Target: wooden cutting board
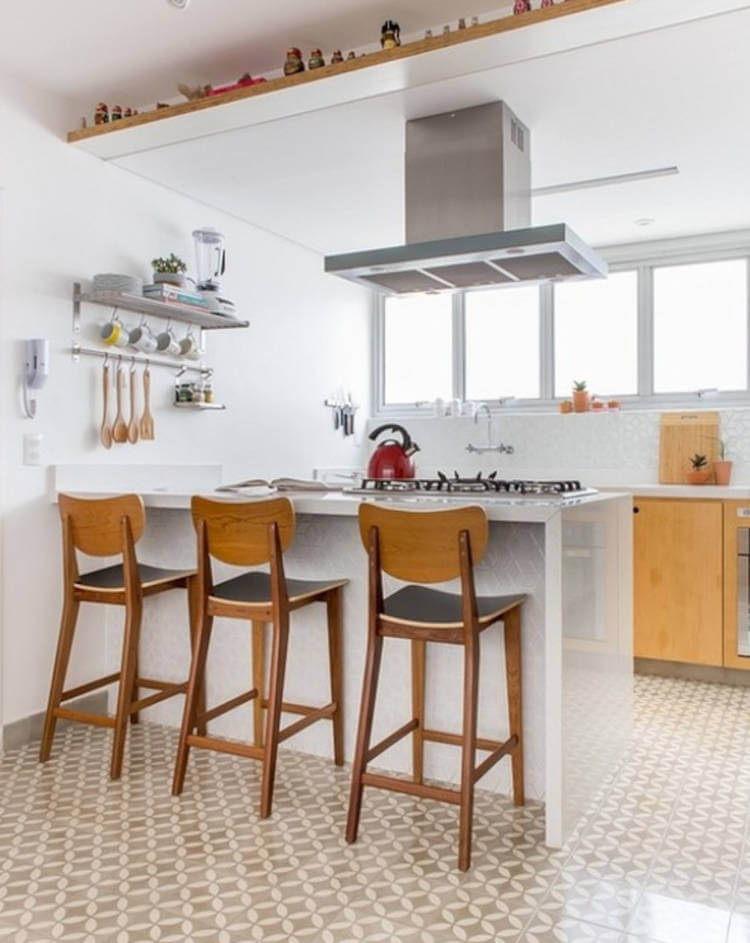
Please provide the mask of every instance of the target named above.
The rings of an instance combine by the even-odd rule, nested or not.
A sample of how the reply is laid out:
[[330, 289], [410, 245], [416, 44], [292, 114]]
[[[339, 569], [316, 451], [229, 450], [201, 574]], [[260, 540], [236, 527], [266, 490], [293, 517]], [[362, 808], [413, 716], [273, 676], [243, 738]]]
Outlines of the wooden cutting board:
[[691, 470], [690, 458], [696, 453], [704, 454], [710, 463], [719, 458], [719, 413], [715, 411], [697, 411], [695, 412], [670, 412], [661, 414], [660, 431], [660, 447], [659, 482], [666, 484], [685, 484], [687, 472]]

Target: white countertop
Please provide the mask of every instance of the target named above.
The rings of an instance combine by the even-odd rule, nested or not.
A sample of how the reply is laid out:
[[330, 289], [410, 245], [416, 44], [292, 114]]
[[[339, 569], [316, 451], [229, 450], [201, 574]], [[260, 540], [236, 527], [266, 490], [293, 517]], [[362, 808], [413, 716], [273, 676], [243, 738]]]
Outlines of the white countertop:
[[609, 492], [614, 491], [623, 492], [642, 497], [666, 497], [710, 500], [750, 500], [750, 485], [733, 485], [725, 486], [709, 485], [665, 484], [652, 483], [648, 484], [609, 485], [603, 486], [601, 490]]

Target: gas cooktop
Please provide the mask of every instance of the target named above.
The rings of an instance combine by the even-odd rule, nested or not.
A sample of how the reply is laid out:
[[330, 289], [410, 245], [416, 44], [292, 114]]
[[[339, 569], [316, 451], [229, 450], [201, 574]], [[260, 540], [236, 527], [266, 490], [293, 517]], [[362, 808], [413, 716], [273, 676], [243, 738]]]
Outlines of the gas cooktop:
[[348, 489], [351, 493], [375, 496], [390, 496], [407, 495], [411, 497], [473, 497], [487, 499], [559, 501], [590, 496], [598, 493], [593, 489], [585, 488], [578, 480], [538, 480], [500, 479], [496, 471], [486, 475], [479, 473], [473, 477], [462, 477], [455, 471], [452, 477], [439, 471], [436, 478], [392, 479], [380, 479], [364, 478], [360, 487]]

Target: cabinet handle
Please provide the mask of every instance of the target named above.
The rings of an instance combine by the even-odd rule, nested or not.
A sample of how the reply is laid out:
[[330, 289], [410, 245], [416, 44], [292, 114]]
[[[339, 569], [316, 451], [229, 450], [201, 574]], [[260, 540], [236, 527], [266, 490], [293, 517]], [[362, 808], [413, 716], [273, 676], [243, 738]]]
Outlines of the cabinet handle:
[[638, 506], [633, 506], [633, 513], [636, 514], [640, 513], [640, 507]]

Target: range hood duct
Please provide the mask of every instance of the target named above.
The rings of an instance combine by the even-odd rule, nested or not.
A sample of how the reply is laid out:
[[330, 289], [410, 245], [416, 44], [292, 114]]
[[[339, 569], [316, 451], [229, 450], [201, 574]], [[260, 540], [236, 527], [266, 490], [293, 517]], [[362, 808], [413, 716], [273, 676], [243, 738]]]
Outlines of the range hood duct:
[[325, 257], [325, 271], [391, 295], [532, 283], [550, 280], [579, 280], [607, 276], [607, 263], [565, 224], [531, 227], [531, 171], [529, 130], [502, 101], [476, 107], [407, 121], [405, 165], [405, 245]]

